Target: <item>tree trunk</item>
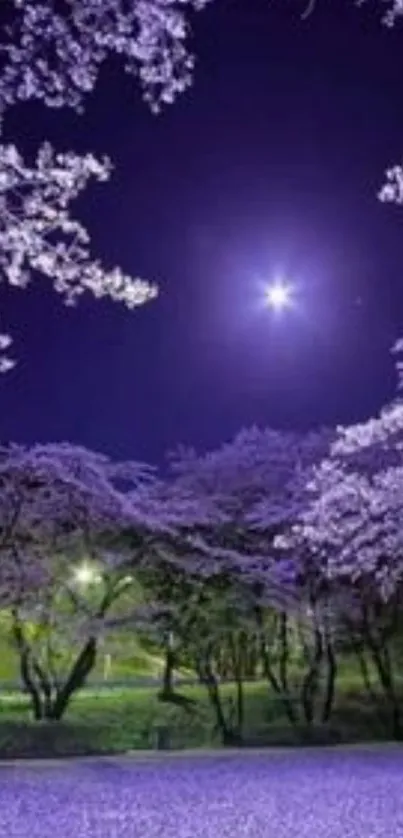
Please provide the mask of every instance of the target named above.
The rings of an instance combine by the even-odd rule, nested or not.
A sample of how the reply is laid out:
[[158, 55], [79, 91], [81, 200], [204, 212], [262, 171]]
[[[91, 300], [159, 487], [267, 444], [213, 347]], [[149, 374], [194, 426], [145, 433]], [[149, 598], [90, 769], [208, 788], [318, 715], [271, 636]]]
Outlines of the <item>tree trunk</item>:
[[218, 684], [211, 667], [209, 660], [205, 658], [203, 661], [197, 660], [196, 667], [200, 681], [206, 686], [211, 704], [215, 714], [216, 720], [216, 730], [220, 732], [222, 744], [227, 745], [239, 744], [237, 733], [227, 723], [221, 701]]
[[32, 669], [36, 675], [42, 699], [43, 719], [52, 719], [52, 713], [54, 694], [54, 690], [51, 681], [48, 677], [47, 674], [33, 654], [32, 657]]
[[315, 643], [314, 655], [308, 671], [304, 679], [301, 691], [301, 699], [306, 725], [311, 726], [314, 720], [315, 712], [315, 699], [317, 695], [319, 685], [318, 681], [321, 663], [323, 655], [323, 645], [321, 632], [316, 627], [314, 631]]
[[403, 739], [403, 733], [400, 704], [398, 696], [396, 694], [392, 660], [385, 640], [383, 642], [378, 640], [371, 627], [370, 618], [367, 606], [363, 607], [363, 626], [364, 636], [374, 663], [377, 670], [380, 682], [383, 688], [391, 719], [391, 727], [393, 738], [399, 741]]
[[288, 628], [287, 615], [284, 611], [280, 617], [280, 663], [279, 668], [280, 680], [282, 689], [285, 694], [289, 694], [288, 675], [289, 649], [288, 636]]
[[242, 648], [240, 644], [237, 645], [235, 640], [233, 634], [230, 634], [229, 643], [231, 651], [232, 663], [232, 669], [236, 685], [235, 723], [236, 732], [240, 740], [242, 738], [244, 719], [244, 701], [243, 686], [242, 655]]
[[256, 639], [254, 635], [251, 639], [248, 635], [247, 642], [246, 656], [245, 669], [245, 677], [249, 679], [256, 679], [257, 677], [258, 656], [256, 646]]
[[160, 700], [169, 700], [174, 692], [174, 681], [173, 679], [176, 659], [175, 653], [168, 642], [165, 647], [165, 657], [161, 691], [159, 695]]
[[266, 679], [281, 702], [288, 719], [293, 726], [298, 725], [298, 718], [291, 700], [289, 694], [284, 691], [277, 679], [271, 665], [269, 651], [268, 653], [265, 636], [265, 629], [262, 616], [260, 609], [255, 609], [255, 616], [259, 631], [259, 649], [262, 666], [263, 674]]
[[37, 722], [43, 719], [44, 713], [44, 709], [42, 705], [41, 694], [35, 683], [34, 679], [31, 674], [31, 670], [28, 651], [20, 652], [20, 671], [23, 684], [31, 700], [31, 705], [34, 718]]
[[368, 664], [366, 659], [365, 652], [360, 646], [358, 642], [354, 647], [354, 650], [359, 663], [362, 679], [367, 692], [370, 699], [376, 704], [378, 703], [378, 698], [373, 688], [369, 672]]
[[332, 637], [326, 636], [326, 643], [327, 676], [326, 681], [324, 698], [322, 710], [321, 721], [325, 724], [330, 721], [334, 703], [336, 690], [337, 662], [331, 638]]
[[381, 651], [376, 648], [375, 642], [370, 650], [379, 675], [380, 681], [383, 687], [391, 718], [391, 727], [393, 738], [399, 741], [403, 740], [403, 733], [400, 704], [398, 696], [396, 694], [394, 682], [393, 673], [390, 657], [387, 649], [385, 648], [383, 658]]
[[88, 676], [94, 667], [96, 661], [97, 649], [97, 642], [95, 638], [89, 638], [76, 660], [68, 677], [65, 683], [57, 692], [56, 698], [53, 704], [50, 718], [55, 721], [60, 721], [63, 717], [74, 693], [82, 687], [86, 683]]
[[13, 623], [12, 632], [19, 656], [20, 670], [21, 679], [24, 687], [30, 698], [34, 719], [38, 721], [43, 718], [43, 710], [40, 689], [36, 686], [34, 674], [31, 669], [31, 651], [29, 646], [26, 642], [24, 632], [16, 610], [13, 610]]

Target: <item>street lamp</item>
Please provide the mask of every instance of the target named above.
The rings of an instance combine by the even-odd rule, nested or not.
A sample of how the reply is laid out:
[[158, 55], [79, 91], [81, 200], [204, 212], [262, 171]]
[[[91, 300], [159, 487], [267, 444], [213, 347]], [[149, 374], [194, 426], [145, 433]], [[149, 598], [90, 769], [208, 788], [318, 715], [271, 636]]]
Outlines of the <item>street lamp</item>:
[[101, 582], [101, 577], [96, 567], [85, 562], [77, 567], [74, 572], [74, 578], [75, 582], [81, 586], [85, 587], [92, 584]]

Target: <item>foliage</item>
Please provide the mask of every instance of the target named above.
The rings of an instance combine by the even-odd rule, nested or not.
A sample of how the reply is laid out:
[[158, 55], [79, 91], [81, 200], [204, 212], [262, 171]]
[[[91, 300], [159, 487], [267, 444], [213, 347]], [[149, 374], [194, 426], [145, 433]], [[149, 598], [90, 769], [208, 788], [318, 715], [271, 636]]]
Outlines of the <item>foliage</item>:
[[[129, 497], [115, 488], [112, 478], [113, 469], [108, 459], [74, 446], [53, 444], [26, 449], [19, 446], [3, 449], [0, 464], [0, 587], [3, 605], [9, 609], [11, 634], [19, 656], [22, 681], [31, 698], [35, 718], [61, 718], [74, 691], [82, 687], [95, 664], [99, 638], [104, 629], [106, 616], [134, 583], [126, 568], [127, 554], [123, 536], [126, 530], [137, 528], [137, 550], [142, 550], [155, 522], [136, 510], [133, 490]], [[139, 494], [143, 491], [142, 472], [138, 469]], [[82, 561], [87, 560], [86, 574], [82, 574]]]
[[[86, 97], [95, 86], [102, 65], [113, 55], [123, 59], [125, 71], [139, 77], [145, 99], [155, 112], [161, 104], [170, 102], [191, 84], [194, 60], [186, 48], [188, 26], [184, 12], [185, 4], [192, 10], [202, 9], [209, 0], [131, 0], [123, 4], [120, 0], [62, 0], [56, 4], [51, 0], [4, 0], [1, 12], [3, 25], [0, 29], [0, 120], [10, 107], [35, 98], [50, 107], [70, 106], [82, 111]], [[92, 154], [57, 153], [46, 143], [39, 149], [34, 166], [27, 164], [14, 144], [0, 146], [0, 272], [11, 285], [25, 288], [32, 275], [38, 273], [51, 280], [56, 291], [62, 295], [67, 303], [74, 303], [83, 292], [89, 290], [96, 298], [105, 297], [123, 302], [130, 308], [152, 300], [158, 292], [155, 284], [127, 275], [118, 267], [108, 271], [90, 253], [90, 239], [87, 230], [69, 215], [69, 205], [87, 186], [90, 179], [105, 181], [110, 177], [111, 167], [108, 159], [97, 160]], [[7, 372], [15, 366], [15, 360], [8, 351], [13, 339], [4, 331], [0, 336], [0, 372]]]
[[299, 565], [302, 578], [315, 578], [315, 606], [330, 623], [333, 638], [342, 625], [359, 658], [365, 682], [368, 655], [374, 664], [389, 707], [395, 736], [401, 738], [400, 702], [396, 692], [396, 667], [393, 659], [396, 640], [401, 628], [403, 578], [401, 521], [403, 490], [403, 470], [401, 459], [402, 404], [396, 402], [383, 410], [378, 417], [351, 428], [341, 429], [328, 457], [321, 463], [307, 487], [309, 503], [300, 522], [293, 526], [283, 542], [283, 546]]
[[[166, 729], [169, 734], [169, 744], [172, 749], [197, 748], [216, 748], [220, 746], [220, 738], [216, 732], [215, 716], [204, 686], [183, 687], [183, 692], [193, 704], [193, 713], [159, 702], [156, 688], [145, 688], [105, 690], [96, 693], [86, 690], [72, 700], [63, 723], [31, 723], [29, 719], [27, 703], [12, 697], [0, 701], [0, 758], [67, 756], [81, 754], [122, 753], [135, 750], [154, 749], [156, 745], [155, 731]], [[328, 743], [333, 741], [352, 742], [388, 739], [389, 733], [381, 696], [374, 703], [368, 700], [357, 685], [358, 672], [353, 678], [341, 681], [331, 727], [315, 724], [310, 733], [310, 741]], [[245, 683], [245, 724], [244, 729], [245, 743], [252, 745], [293, 745], [306, 744], [307, 740], [302, 729], [290, 727], [280, 702], [269, 696], [266, 682]], [[221, 692], [223, 705], [227, 714], [230, 703], [235, 700], [234, 685], [222, 685]]]
[[[153, 561], [146, 585], [154, 601], [153, 626], [159, 625], [176, 637], [176, 655], [193, 667], [206, 687], [217, 717], [217, 723], [225, 742], [241, 735], [243, 722], [243, 685], [247, 664], [252, 658], [282, 699], [293, 718], [286, 673], [291, 651], [288, 642], [287, 610], [299, 615], [299, 627], [307, 641], [305, 609], [296, 587], [295, 573], [289, 574], [289, 562], [281, 562], [281, 553], [275, 548], [275, 537], [296, 521], [301, 512], [304, 485], [313, 466], [328, 450], [332, 433], [323, 431], [305, 436], [253, 428], [242, 432], [230, 443], [199, 458], [195, 452], [181, 449], [170, 456], [172, 477], [165, 490], [176, 529], [174, 536], [157, 549], [157, 562]], [[236, 704], [231, 722], [224, 716], [216, 668], [224, 650], [238, 685]], [[276, 678], [268, 649], [274, 648], [277, 632], [287, 628], [281, 636], [280, 675]], [[273, 610], [283, 614], [283, 622], [276, 626], [273, 638]], [[307, 671], [312, 675], [312, 663]]]
[[[203, 9], [211, 0], [89, 0], [36, 0], [3, 0], [0, 33], [0, 120], [9, 108], [21, 102], [37, 100], [52, 108], [71, 107], [82, 112], [87, 97], [96, 85], [102, 66], [113, 56], [123, 62], [125, 72], [139, 79], [144, 98], [154, 112], [188, 88], [192, 80], [195, 59], [188, 49], [189, 23], [193, 12]], [[85, 188], [90, 177], [105, 181], [111, 172], [108, 160], [96, 160], [92, 154], [56, 153], [47, 143], [38, 152], [36, 163], [33, 167], [24, 162], [15, 145], [0, 145], [0, 267], [5, 278], [13, 285], [25, 287], [32, 271], [51, 279], [56, 290], [69, 302], [75, 301], [87, 289], [97, 297], [107, 296], [123, 301], [131, 307], [153, 299], [157, 294], [156, 284], [126, 275], [119, 267], [109, 271], [90, 256], [89, 235], [82, 225], [70, 218], [67, 210], [72, 199]], [[386, 184], [380, 192], [381, 200], [402, 203], [402, 168], [398, 165], [388, 170]], [[15, 360], [8, 351], [13, 339], [3, 330], [0, 334], [0, 372], [7, 372], [15, 366]], [[383, 22], [392, 27], [403, 13], [402, 0], [385, 0]], [[302, 16], [307, 18], [316, 4], [310, 0]]]
[[[182, 689], [179, 696], [173, 681], [174, 670], [184, 666], [196, 673], [206, 692], [217, 731], [225, 744], [243, 741], [247, 727], [246, 684], [248, 677], [263, 678], [295, 732], [330, 724], [337, 707], [338, 682], [343, 654], [355, 654], [369, 701], [377, 707], [378, 688], [382, 689], [393, 736], [400, 737], [400, 695], [395, 662], [402, 630], [402, 538], [400, 530], [402, 488], [401, 443], [402, 409], [397, 401], [365, 424], [303, 436], [256, 429], [245, 431], [221, 449], [202, 456], [180, 451], [172, 460], [171, 473], [164, 481], [149, 469], [135, 463], [115, 464], [105, 457], [68, 444], [2, 448], [0, 454], [0, 590], [2, 598], [2, 627], [9, 631], [19, 655], [22, 680], [36, 718], [60, 719], [93, 670], [102, 636], [118, 629], [144, 639], [165, 658], [164, 698], [173, 699], [191, 717], [194, 709]], [[234, 691], [229, 702], [222, 682], [223, 672], [234, 681]]]
[[[402, 408], [396, 402], [367, 423], [333, 432], [321, 431], [306, 436], [254, 429], [243, 432], [221, 449], [202, 456], [180, 450], [171, 461], [171, 474], [164, 480], [136, 463], [114, 464], [107, 458], [70, 445], [12, 446], [0, 450], [0, 589], [3, 607], [2, 625], [7, 624], [20, 658], [21, 676], [37, 718], [61, 718], [74, 693], [84, 686], [95, 665], [101, 638], [107, 633], [132, 631], [166, 658], [162, 696], [192, 710], [185, 697], [177, 694], [173, 672], [183, 666], [194, 671], [206, 690], [223, 742], [241, 741], [245, 722], [245, 681], [249, 676], [265, 678], [292, 726], [312, 729], [318, 721], [329, 724], [335, 704], [342, 649], [355, 654], [369, 698], [374, 692], [369, 670], [375, 671], [390, 711], [394, 736], [400, 736], [400, 712], [394, 658], [401, 632], [402, 538], [400, 530], [403, 490], [401, 447]], [[221, 679], [223, 671], [236, 682], [236, 693], [231, 706], [223, 702]]]
[[66, 0], [56, 5], [52, 0], [39, 0], [34, 4], [28, 0], [7, 0], [11, 21], [4, 29], [2, 43], [4, 61], [0, 90], [2, 105], [8, 107], [21, 100], [40, 99], [49, 107], [71, 106], [80, 109], [87, 94], [95, 87], [101, 67], [114, 54], [122, 61], [126, 72], [139, 77], [146, 101], [156, 110], [163, 103], [169, 103], [191, 84], [194, 60], [186, 48], [188, 25], [184, 12], [185, 5], [191, 10], [202, 9], [210, 0], [129, 0], [123, 4], [120, 0]]
[[[0, 145], [0, 269], [5, 280], [12, 286], [25, 288], [33, 274], [39, 274], [51, 280], [57, 293], [62, 295], [68, 305], [74, 304], [80, 295], [89, 290], [96, 298], [106, 297], [122, 302], [130, 309], [156, 297], [156, 287], [140, 279], [127, 276], [118, 268], [109, 271], [103, 268], [99, 261], [90, 257], [88, 231], [70, 215], [69, 206], [87, 186], [90, 179], [106, 181], [111, 173], [108, 159], [98, 160], [91, 154], [81, 156], [71, 153], [57, 155], [49, 144], [44, 144], [39, 151], [34, 167], [27, 166], [15, 145]], [[1, 363], [3, 371], [11, 367], [4, 355]], [[3, 336], [1, 349], [7, 349], [7, 338]]]

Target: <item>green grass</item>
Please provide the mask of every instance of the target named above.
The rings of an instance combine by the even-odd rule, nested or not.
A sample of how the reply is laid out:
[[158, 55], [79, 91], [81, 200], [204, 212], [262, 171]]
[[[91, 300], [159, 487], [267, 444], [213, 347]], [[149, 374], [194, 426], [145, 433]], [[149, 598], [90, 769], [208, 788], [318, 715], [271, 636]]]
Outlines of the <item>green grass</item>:
[[[163, 657], [152, 654], [134, 645], [126, 655], [112, 655], [112, 659], [109, 678], [116, 681], [138, 677], [158, 677], [163, 669]], [[0, 683], [17, 683], [19, 679], [19, 662], [16, 654], [9, 644], [0, 637]], [[102, 681], [104, 677], [105, 655], [100, 652], [97, 662], [89, 681], [96, 682]]]
[[[100, 649], [94, 669], [89, 678], [89, 683], [98, 684], [104, 681], [117, 682], [128, 681], [138, 678], [160, 678], [164, 664], [163, 656], [143, 648], [134, 635], [128, 636], [122, 634], [118, 643], [116, 641]], [[19, 683], [19, 661], [17, 655], [0, 626], [0, 685], [15, 684]], [[111, 656], [111, 663], [107, 679], [105, 679], [105, 658], [109, 652]], [[179, 673], [185, 677], [192, 676], [188, 670], [184, 669]]]
[[[159, 702], [156, 688], [85, 690], [74, 699], [63, 723], [41, 724], [30, 722], [29, 707], [26, 697], [12, 694], [0, 698], [0, 758], [12, 758], [23, 756], [47, 757], [80, 754], [111, 754], [156, 747], [156, 732], [158, 728], [168, 730], [169, 747], [175, 749], [217, 747], [221, 744], [214, 729], [215, 722], [204, 687], [197, 685], [181, 689], [182, 693], [195, 700], [195, 710], [190, 713], [179, 707]], [[390, 739], [387, 720], [380, 721], [379, 716], [383, 706], [382, 699], [376, 709], [361, 690], [356, 674], [345, 674], [339, 685], [339, 691], [331, 726], [326, 729], [317, 726], [312, 733], [312, 742], [353, 742]], [[246, 743], [253, 745], [292, 745], [307, 741], [304, 730], [292, 730], [278, 701], [274, 699], [265, 683], [245, 684], [246, 709], [245, 730]], [[222, 694], [226, 704], [233, 695], [233, 686], [222, 686]]]
[[[102, 652], [86, 689], [73, 700], [63, 723], [39, 724], [31, 721], [29, 702], [23, 694], [1, 689], [1, 683], [15, 684], [19, 682], [18, 662], [15, 654], [0, 629], [0, 758], [65, 756], [79, 754], [111, 754], [156, 747], [156, 730], [168, 731], [169, 745], [173, 749], [219, 747], [220, 740], [215, 728], [215, 719], [210, 706], [205, 688], [199, 685], [180, 687], [181, 693], [195, 700], [194, 710], [190, 713], [179, 707], [159, 702], [157, 687], [99, 687], [104, 675], [104, 656]], [[354, 659], [344, 656], [339, 668], [337, 698], [331, 724], [325, 729], [318, 726], [312, 731], [312, 740], [353, 742], [391, 739], [390, 731], [381, 694], [375, 707], [363, 690], [361, 675]], [[306, 731], [291, 729], [282, 707], [265, 682], [245, 684], [245, 739], [247, 743], [257, 745], [294, 745], [306, 740]], [[164, 661], [161, 657], [146, 650], [131, 636], [111, 649], [112, 655], [111, 680], [122, 682], [144, 677], [160, 678]], [[226, 706], [234, 697], [234, 686], [222, 685], [221, 692]], [[403, 675], [399, 684], [403, 700]], [[181, 672], [186, 676], [191, 676], [191, 672]]]

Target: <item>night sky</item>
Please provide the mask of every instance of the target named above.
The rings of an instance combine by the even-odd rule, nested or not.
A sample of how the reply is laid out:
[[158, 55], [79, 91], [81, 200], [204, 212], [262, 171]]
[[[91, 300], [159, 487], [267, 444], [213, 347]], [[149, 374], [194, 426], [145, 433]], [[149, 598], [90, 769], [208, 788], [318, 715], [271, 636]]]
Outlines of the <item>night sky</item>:
[[[113, 65], [104, 68], [96, 93], [89, 100], [82, 118], [69, 111], [51, 112], [38, 105], [22, 106], [8, 115], [5, 134], [29, 154], [46, 138], [60, 149], [110, 154], [117, 170], [109, 184], [91, 186], [74, 211], [91, 229], [94, 252], [106, 262], [160, 283], [160, 299], [133, 312], [111, 302], [85, 297], [75, 309], [67, 309], [45, 280], [39, 280], [26, 292], [2, 287], [2, 326], [13, 334], [20, 364], [0, 382], [1, 439], [25, 442], [67, 440], [118, 456], [160, 463], [166, 450], [184, 442], [202, 450], [220, 444], [243, 426], [254, 424], [303, 429], [322, 424], [346, 423], [366, 418], [394, 395], [394, 370], [388, 348], [403, 331], [403, 211], [375, 199], [385, 168], [403, 156], [403, 28], [384, 30], [371, 7], [357, 10], [352, 0], [317, 0], [315, 12], [304, 22], [299, 18], [305, 4], [289, 0], [216, 0], [194, 20], [194, 47], [198, 58], [194, 87], [158, 118], [149, 113], [135, 84]], [[261, 305], [261, 283], [280, 271], [299, 286], [300, 306], [279, 319]]]

